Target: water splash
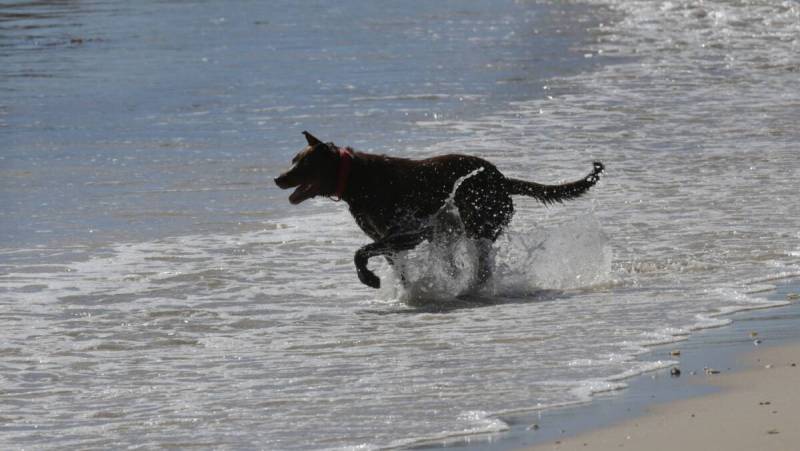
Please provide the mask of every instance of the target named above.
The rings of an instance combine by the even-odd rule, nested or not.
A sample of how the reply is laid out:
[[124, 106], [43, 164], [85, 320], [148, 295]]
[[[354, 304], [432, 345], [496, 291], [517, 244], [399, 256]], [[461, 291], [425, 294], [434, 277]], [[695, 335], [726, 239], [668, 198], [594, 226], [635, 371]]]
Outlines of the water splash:
[[466, 237], [464, 224], [454, 200], [459, 189], [465, 181], [483, 171], [485, 167], [480, 167], [456, 180], [448, 197], [440, 210], [429, 219], [428, 226], [433, 229], [432, 240], [423, 243], [413, 250], [402, 253], [395, 259], [397, 272], [393, 274], [392, 285], [400, 284], [399, 298], [410, 304], [446, 301], [475, 290], [478, 258], [481, 248], [488, 245]]
[[571, 221], [549, 228], [535, 228], [528, 230], [517, 228], [509, 230], [501, 236], [495, 244], [497, 250], [495, 272], [491, 287], [493, 294], [505, 296], [523, 295], [542, 290], [560, 290], [584, 288], [612, 282], [612, 261], [613, 253], [609, 240], [595, 216], [588, 214]]
[[[464, 225], [454, 201], [455, 194], [462, 183], [484, 169], [480, 168], [456, 181], [452, 192], [442, 208], [432, 219], [434, 230], [433, 239], [423, 243], [413, 250], [399, 254], [395, 260], [397, 272], [388, 276], [389, 285], [398, 287], [389, 291], [389, 295], [411, 305], [444, 304], [463, 301], [467, 296], [516, 297], [528, 295], [545, 290], [559, 290], [583, 288], [605, 283], [611, 280], [612, 251], [608, 239], [598, 221], [590, 214], [554, 227], [542, 228], [516, 227], [505, 231], [496, 242], [470, 239], [464, 233]], [[494, 275], [482, 286], [477, 285], [478, 258], [488, 248]]]
[[454, 203], [455, 196], [458, 190], [465, 181], [483, 171], [485, 168], [482, 166], [459, 178], [454, 182], [453, 187], [447, 200], [441, 210], [452, 208], [455, 206]]

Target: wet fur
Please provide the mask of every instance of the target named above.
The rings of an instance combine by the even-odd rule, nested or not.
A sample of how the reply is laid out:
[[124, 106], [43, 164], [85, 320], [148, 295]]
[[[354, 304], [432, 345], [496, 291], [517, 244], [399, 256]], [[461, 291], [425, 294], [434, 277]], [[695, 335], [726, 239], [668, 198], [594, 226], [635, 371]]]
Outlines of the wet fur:
[[[464, 181], [455, 194], [454, 201], [464, 225], [463, 234], [480, 242], [477, 282], [482, 285], [492, 273], [489, 252], [491, 245], [510, 221], [514, 212], [511, 195], [524, 195], [534, 197], [547, 205], [579, 197], [597, 182], [604, 168], [601, 163], [595, 161], [592, 173], [577, 181], [559, 185], [545, 185], [506, 177], [491, 163], [478, 157], [456, 154], [416, 160], [352, 151], [351, 165], [346, 187], [340, 198], [347, 203], [357, 225], [374, 241], [356, 251], [354, 260], [359, 279], [368, 286], [378, 289], [381, 280], [367, 268], [368, 259], [383, 254], [392, 264], [392, 254], [412, 249], [425, 240], [430, 240], [437, 225], [432, 220], [444, 205], [458, 179], [482, 168]], [[337, 145], [324, 143], [304, 131], [309, 145], [294, 157], [292, 167], [274, 180], [281, 189], [296, 188], [289, 201], [299, 203], [311, 197], [335, 195], [340, 157]]]

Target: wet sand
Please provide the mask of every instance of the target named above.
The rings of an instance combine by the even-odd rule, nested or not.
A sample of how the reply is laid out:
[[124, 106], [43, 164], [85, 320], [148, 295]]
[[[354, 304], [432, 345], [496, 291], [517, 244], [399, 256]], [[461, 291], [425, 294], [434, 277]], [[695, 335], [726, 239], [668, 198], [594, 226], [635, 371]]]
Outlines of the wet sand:
[[722, 388], [720, 392], [700, 397], [657, 405], [648, 408], [644, 416], [628, 420], [616, 425], [529, 448], [533, 451], [552, 450], [615, 450], [623, 449], [672, 450], [679, 449], [684, 451], [716, 449], [734, 450], [795, 450], [800, 442], [800, 430], [796, 427], [800, 413], [800, 343], [772, 348], [760, 349], [747, 356], [748, 369], [728, 373], [691, 376], [706, 383], [711, 377], [714, 385]]

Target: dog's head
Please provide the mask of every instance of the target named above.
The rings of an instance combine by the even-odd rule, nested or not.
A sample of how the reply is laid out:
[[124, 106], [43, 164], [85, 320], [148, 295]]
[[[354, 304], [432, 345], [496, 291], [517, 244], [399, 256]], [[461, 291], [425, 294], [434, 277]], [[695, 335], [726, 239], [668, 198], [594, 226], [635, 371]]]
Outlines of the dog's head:
[[332, 196], [336, 189], [336, 180], [339, 157], [336, 149], [333, 143], [323, 143], [308, 132], [304, 131], [308, 146], [301, 150], [292, 160], [292, 167], [275, 179], [275, 183], [282, 189], [297, 188], [289, 197], [289, 201], [293, 204], [298, 204], [310, 198], [321, 195], [326, 196]]

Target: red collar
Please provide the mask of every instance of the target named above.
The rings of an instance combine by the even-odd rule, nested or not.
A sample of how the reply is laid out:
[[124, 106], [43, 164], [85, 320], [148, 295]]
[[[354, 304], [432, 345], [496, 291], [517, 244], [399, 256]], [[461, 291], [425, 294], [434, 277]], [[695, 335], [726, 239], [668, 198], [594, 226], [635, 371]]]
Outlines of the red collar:
[[335, 194], [336, 200], [341, 200], [347, 185], [349, 177], [353, 155], [352, 149], [346, 147], [344, 148], [338, 148], [339, 158], [339, 162], [337, 174], [337, 186]]

